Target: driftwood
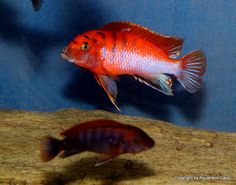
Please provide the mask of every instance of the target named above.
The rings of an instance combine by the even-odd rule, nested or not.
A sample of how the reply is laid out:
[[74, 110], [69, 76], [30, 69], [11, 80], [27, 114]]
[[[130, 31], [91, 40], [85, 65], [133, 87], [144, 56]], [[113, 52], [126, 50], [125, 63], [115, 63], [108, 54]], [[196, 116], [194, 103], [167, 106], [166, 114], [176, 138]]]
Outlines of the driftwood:
[[[35, 185], [40, 184], [47, 185], [62, 184], [101, 185], [149, 185], [166, 184], [170, 185], [197, 184], [201, 185], [210, 184], [236, 184], [236, 133], [226, 133], [201, 130], [176, 126], [169, 123], [136, 117], [123, 116], [101, 111], [83, 111], [72, 109], [49, 113], [32, 112], [16, 111], [0, 111], [0, 184], [6, 184], [13, 185], [17, 184], [28, 185], [26, 184]], [[59, 132], [77, 123], [98, 118], [106, 118], [116, 120], [142, 128], [145, 131], [155, 140], [156, 146], [152, 149], [136, 155], [130, 154], [122, 155], [108, 163], [98, 167], [94, 167], [94, 163], [98, 160], [99, 156], [96, 154], [87, 152], [64, 159], [57, 158], [47, 163], [43, 163], [40, 159], [39, 146], [40, 140], [43, 136], [50, 135], [59, 138]]]

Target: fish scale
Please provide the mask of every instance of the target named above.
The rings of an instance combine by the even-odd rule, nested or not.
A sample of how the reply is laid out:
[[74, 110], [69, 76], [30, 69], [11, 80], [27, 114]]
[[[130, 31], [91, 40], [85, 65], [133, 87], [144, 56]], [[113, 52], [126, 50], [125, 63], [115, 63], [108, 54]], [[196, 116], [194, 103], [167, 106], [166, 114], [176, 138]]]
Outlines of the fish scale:
[[115, 121], [109, 120], [95, 120], [93, 121], [85, 122], [74, 126], [63, 132], [61, 134], [64, 138], [60, 140], [50, 137], [44, 138], [41, 143], [41, 157], [44, 162], [48, 161], [52, 159], [61, 152], [61, 155], [59, 156], [64, 158], [85, 151], [89, 151], [98, 153], [102, 154], [106, 154], [109, 160], [121, 154], [128, 153], [134, 153], [141, 152], [150, 148], [154, 146], [155, 142], [143, 131], [136, 127], [120, 123]]
[[176, 37], [162, 35], [140, 25], [128, 22], [113, 22], [105, 25], [99, 29], [87, 31], [75, 37], [62, 51], [62, 57], [80, 67], [82, 67], [94, 73], [95, 78], [99, 84], [107, 94], [111, 101], [120, 112], [120, 110], [116, 102], [117, 92], [116, 80], [118, 75], [129, 75], [134, 77], [141, 82], [160, 92], [170, 96], [174, 95], [172, 87], [173, 83], [172, 79], [173, 75], [189, 93], [194, 93], [200, 88], [202, 81], [202, 77], [205, 73], [206, 65], [206, 58], [204, 52], [201, 50], [196, 50], [180, 58], [177, 58], [180, 56], [184, 40]]

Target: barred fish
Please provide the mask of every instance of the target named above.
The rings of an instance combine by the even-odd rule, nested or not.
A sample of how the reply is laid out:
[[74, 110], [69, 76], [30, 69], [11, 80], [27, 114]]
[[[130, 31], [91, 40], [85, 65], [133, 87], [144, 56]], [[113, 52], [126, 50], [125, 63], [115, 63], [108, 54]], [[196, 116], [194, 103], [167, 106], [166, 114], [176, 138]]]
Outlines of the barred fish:
[[110, 120], [95, 120], [93, 121], [85, 122], [74, 126], [71, 128], [62, 132], [61, 135], [65, 139], [60, 140], [50, 137], [46, 137], [42, 140], [41, 145], [41, 159], [46, 162], [52, 159], [60, 153], [60, 157], [64, 158], [81, 152], [88, 151], [99, 153], [105, 155], [104, 159], [100, 162], [96, 163], [96, 166], [100, 165], [106, 162], [111, 160], [117, 156], [121, 154], [130, 153], [137, 153], [149, 149], [153, 147], [155, 143], [153, 139], [148, 136], [145, 132], [138, 128], [130, 125], [122, 124], [118, 122]]

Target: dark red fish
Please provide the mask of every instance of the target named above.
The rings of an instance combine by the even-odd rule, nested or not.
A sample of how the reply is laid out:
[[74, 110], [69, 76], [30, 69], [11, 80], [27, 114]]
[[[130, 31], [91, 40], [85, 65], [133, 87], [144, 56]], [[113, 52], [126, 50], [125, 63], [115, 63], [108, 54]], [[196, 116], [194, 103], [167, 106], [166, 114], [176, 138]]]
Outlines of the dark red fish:
[[154, 146], [155, 142], [145, 132], [140, 129], [136, 127], [120, 123], [115, 121], [109, 120], [95, 120], [93, 121], [85, 122], [74, 126], [67, 130], [59, 134], [65, 138], [61, 141], [51, 137], [47, 137], [42, 140], [41, 145], [41, 159], [46, 162], [52, 159], [60, 153], [60, 157], [64, 158], [81, 152], [88, 151], [94, 152], [106, 155], [106, 158], [100, 163], [95, 164], [98, 165], [108, 161], [121, 154], [128, 153], [136, 153], [141, 152], [150, 148]]

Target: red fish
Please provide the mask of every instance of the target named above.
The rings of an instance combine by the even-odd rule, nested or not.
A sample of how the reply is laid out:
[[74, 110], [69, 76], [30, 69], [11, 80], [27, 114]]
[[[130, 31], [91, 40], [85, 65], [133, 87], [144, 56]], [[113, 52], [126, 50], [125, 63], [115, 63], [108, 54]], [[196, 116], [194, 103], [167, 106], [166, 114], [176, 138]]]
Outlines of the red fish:
[[120, 123], [115, 121], [109, 120], [95, 120], [93, 121], [85, 122], [74, 126], [67, 130], [62, 132], [60, 135], [64, 137], [63, 141], [51, 137], [47, 137], [42, 140], [41, 145], [41, 159], [46, 162], [52, 159], [60, 153], [60, 157], [64, 158], [82, 152], [86, 151], [90, 151], [102, 154], [105, 154], [106, 158], [103, 161], [96, 164], [97, 165], [103, 164], [103, 163], [108, 161], [121, 154], [128, 153], [137, 153], [148, 149], [154, 146], [155, 142], [145, 132], [140, 129], [136, 127]]
[[115, 100], [117, 96], [117, 88], [115, 80], [116, 80], [118, 75], [132, 75], [136, 79], [167, 95], [173, 95], [172, 88], [172, 79], [168, 75], [174, 75], [186, 90], [191, 93], [195, 93], [201, 85], [201, 78], [204, 74], [206, 66], [206, 59], [203, 50], [196, 50], [180, 58], [176, 58], [181, 55], [183, 40], [175, 37], [165, 36], [154, 32], [142, 26], [127, 22], [112, 22], [96, 30], [90, 30], [75, 37], [63, 50], [61, 54], [63, 58], [68, 60], [76, 65], [87, 69], [94, 73], [96, 80], [105, 91], [114, 105], [119, 110]]

